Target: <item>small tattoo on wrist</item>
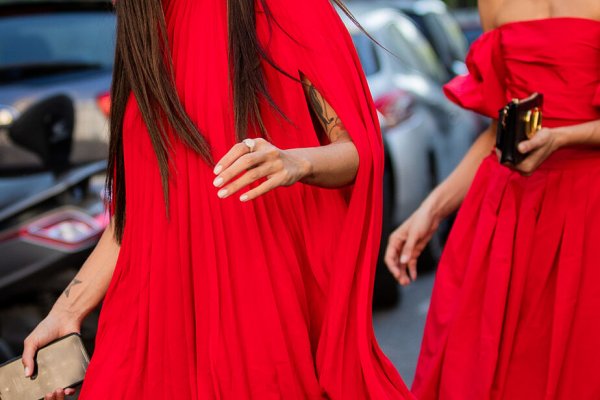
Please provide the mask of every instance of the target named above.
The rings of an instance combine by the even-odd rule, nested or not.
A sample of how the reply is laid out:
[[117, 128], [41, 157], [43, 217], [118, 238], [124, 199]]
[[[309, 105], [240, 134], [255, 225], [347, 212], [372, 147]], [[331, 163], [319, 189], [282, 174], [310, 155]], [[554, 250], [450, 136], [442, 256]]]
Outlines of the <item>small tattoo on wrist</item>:
[[66, 297], [68, 298], [70, 293], [71, 288], [76, 285], [81, 283], [83, 282], [77, 279], [73, 279], [73, 280], [67, 287], [64, 292]]

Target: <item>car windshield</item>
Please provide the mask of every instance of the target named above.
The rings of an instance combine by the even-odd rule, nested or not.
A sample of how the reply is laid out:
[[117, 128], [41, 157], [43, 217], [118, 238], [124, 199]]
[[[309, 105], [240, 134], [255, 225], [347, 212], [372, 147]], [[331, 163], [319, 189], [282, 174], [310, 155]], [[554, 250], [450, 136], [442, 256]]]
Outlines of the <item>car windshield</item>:
[[375, 50], [375, 45], [365, 34], [361, 33], [353, 34], [352, 38], [361, 62], [364, 71], [366, 76], [370, 76], [380, 71], [381, 68], [376, 49]]
[[115, 18], [113, 14], [108, 12], [61, 12], [55, 13], [9, 16], [0, 18], [0, 70], [5, 70], [18, 68], [44, 70], [50, 72], [61, 69], [104, 68], [108, 69], [112, 68], [114, 55], [115, 33]]
[[413, 23], [409, 19], [397, 17], [394, 22], [387, 27], [387, 31], [390, 43], [391, 50], [400, 57], [404, 64], [408, 65], [412, 69], [423, 72], [437, 81], [443, 82], [446, 77], [444, 70], [431, 46]]
[[465, 37], [456, 21], [448, 14], [432, 14], [432, 24], [438, 24], [440, 30], [440, 34], [444, 37], [450, 52], [455, 60], [464, 60], [468, 49], [468, 46]]

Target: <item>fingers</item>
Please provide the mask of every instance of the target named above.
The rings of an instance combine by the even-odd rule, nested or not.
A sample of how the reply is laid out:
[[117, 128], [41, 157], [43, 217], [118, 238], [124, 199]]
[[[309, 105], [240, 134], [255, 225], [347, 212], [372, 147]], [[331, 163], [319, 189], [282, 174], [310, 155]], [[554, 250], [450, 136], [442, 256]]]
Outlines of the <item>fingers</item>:
[[392, 275], [398, 279], [400, 271], [399, 265], [400, 265], [399, 261], [400, 253], [404, 245], [405, 239], [405, 234], [400, 229], [391, 234], [388, 240], [384, 261]]
[[240, 201], [244, 202], [253, 200], [262, 195], [280, 186], [281, 178], [276, 176], [266, 180], [255, 188], [251, 190], [240, 196]]
[[67, 396], [71, 396], [75, 394], [76, 390], [72, 388], [69, 388], [65, 389], [57, 389], [53, 392], [45, 394], [44, 400], [65, 400]]
[[25, 377], [31, 377], [34, 371], [35, 362], [34, 361], [35, 355], [39, 346], [37, 340], [30, 336], [30, 337], [26, 338], [24, 342], [24, 348], [22, 358], [22, 362], [24, 367]]
[[531, 152], [545, 145], [549, 136], [549, 130], [545, 128], [537, 132], [531, 139], [524, 141], [518, 144], [518, 149], [522, 154], [526, 154]]
[[221, 198], [225, 198], [230, 196], [234, 194], [245, 187], [259, 180], [268, 176], [272, 173], [272, 169], [270, 165], [264, 165], [254, 168], [250, 169], [237, 179], [230, 184], [225, 187], [218, 192], [218, 196]]
[[417, 278], [417, 259], [415, 258], [408, 263], [408, 273], [411, 282], [416, 280]]
[[282, 184], [283, 179], [287, 173], [284, 169], [284, 164], [281, 159], [280, 150], [263, 139], [255, 139], [256, 143], [255, 151], [248, 153], [248, 147], [244, 144], [234, 146], [230, 152], [220, 160], [214, 173], [219, 172], [213, 183], [215, 187], [221, 188], [217, 194], [221, 198], [226, 198], [236, 193], [254, 182], [264, 178], [269, 177], [268, 182], [264, 182], [260, 185], [241, 196], [239, 200], [244, 201], [252, 200]]
[[[243, 143], [238, 143], [232, 147], [217, 163], [214, 169], [214, 174], [217, 175], [223, 171], [228, 168], [237, 160], [241, 157], [250, 153], [248, 146]], [[257, 141], [260, 139], [256, 139]]]
[[[413, 275], [416, 280], [416, 256], [413, 256], [413, 252], [415, 245], [417, 241], [417, 236], [409, 234], [405, 243], [402, 249], [399, 261], [399, 268], [400, 272], [397, 278], [398, 282], [403, 286], [410, 285]], [[412, 273], [410, 271], [412, 267]]]
[[417, 243], [418, 238], [417, 237], [417, 236], [413, 234], [414, 235], [409, 235], [403, 248], [400, 258], [400, 264], [407, 265], [413, 257], [413, 252]]
[[402, 225], [401, 227], [390, 236], [384, 260], [389, 270], [399, 283], [404, 286], [410, 284], [413, 275], [416, 280], [416, 260], [414, 261], [413, 272], [409, 276], [409, 269], [408, 271], [409, 263], [407, 262], [402, 262], [402, 256], [406, 250], [406, 247], [410, 239], [410, 235]]

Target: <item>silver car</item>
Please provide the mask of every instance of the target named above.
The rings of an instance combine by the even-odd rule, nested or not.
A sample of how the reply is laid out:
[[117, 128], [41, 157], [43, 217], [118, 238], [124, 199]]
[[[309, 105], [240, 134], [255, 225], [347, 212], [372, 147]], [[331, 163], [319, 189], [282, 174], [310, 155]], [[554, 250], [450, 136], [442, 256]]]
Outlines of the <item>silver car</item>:
[[[447, 177], [462, 158], [481, 128], [480, 120], [473, 114], [461, 109], [446, 99], [442, 92], [440, 83], [433, 76], [446, 73], [430, 45], [410, 19], [394, 9], [353, 2], [349, 8], [368, 33], [384, 47], [379, 46], [371, 40], [345, 16], [344, 20], [353, 38], [366, 73], [370, 88], [379, 111], [385, 115], [386, 110], [402, 110], [402, 103], [396, 107], [381, 108], [381, 104], [393, 94], [411, 106], [402, 121], [392, 118], [383, 118], [384, 141], [393, 180], [394, 191], [390, 194], [394, 197], [393, 224], [399, 224], [413, 212], [435, 184]], [[389, 120], [397, 124], [390, 127]]]

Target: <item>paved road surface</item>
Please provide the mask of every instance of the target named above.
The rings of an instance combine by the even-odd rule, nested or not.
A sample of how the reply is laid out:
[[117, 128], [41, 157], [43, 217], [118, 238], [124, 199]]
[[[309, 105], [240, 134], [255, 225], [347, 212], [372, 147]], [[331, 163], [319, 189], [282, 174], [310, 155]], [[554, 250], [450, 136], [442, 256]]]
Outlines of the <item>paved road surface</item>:
[[402, 289], [402, 299], [399, 307], [384, 311], [375, 311], [374, 316], [374, 323], [376, 335], [380, 345], [384, 352], [395, 365], [409, 387], [412, 382], [421, 342], [422, 334], [429, 302], [434, 276], [433, 272], [426, 275], [421, 276], [411, 286]]

